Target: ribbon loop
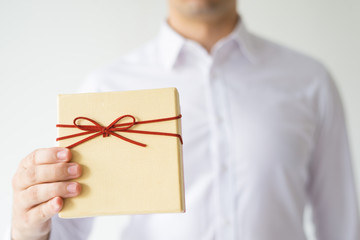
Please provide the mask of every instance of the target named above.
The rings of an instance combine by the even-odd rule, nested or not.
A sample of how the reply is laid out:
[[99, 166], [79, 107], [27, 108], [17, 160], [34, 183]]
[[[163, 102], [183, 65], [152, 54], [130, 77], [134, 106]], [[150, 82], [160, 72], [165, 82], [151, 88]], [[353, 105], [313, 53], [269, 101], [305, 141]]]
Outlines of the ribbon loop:
[[[135, 125], [136, 121], [135, 117], [131, 115], [124, 115], [114, 120], [108, 127], [111, 128], [116, 129], [116, 131], [121, 131], [129, 129]], [[130, 123], [118, 124], [117, 123], [126, 118], [131, 118], [131, 122]], [[115, 127], [116, 125], [122, 126], [124, 127]]]
[[[137, 124], [145, 124], [149, 123], [166, 121], [179, 119], [183, 116], [179, 115], [174, 117], [141, 121], [136, 121], [135, 117], [131, 115], [127, 114], [117, 118], [111, 123], [106, 127], [103, 126], [94, 120], [86, 117], [76, 117], [73, 121], [73, 125], [57, 124], [56, 127], [76, 128], [85, 132], [79, 133], [57, 138], [56, 141], [62, 140], [66, 139], [85, 135], [89, 134], [93, 134], [75, 143], [68, 146], [67, 148], [72, 148], [78, 145], [96, 137], [101, 135], [104, 137], [108, 137], [111, 135], [133, 144], [144, 147], [147, 145], [130, 139], [120, 135], [115, 132], [124, 132], [145, 134], [158, 135], [177, 137], [180, 140], [181, 144], [183, 143], [181, 135], [177, 134], [161, 132], [157, 132], [137, 130], [131, 130], [132, 127]], [[94, 125], [82, 125], [77, 123], [78, 120], [86, 120]], [[131, 121], [130, 122], [118, 123], [122, 120], [130, 117]]]

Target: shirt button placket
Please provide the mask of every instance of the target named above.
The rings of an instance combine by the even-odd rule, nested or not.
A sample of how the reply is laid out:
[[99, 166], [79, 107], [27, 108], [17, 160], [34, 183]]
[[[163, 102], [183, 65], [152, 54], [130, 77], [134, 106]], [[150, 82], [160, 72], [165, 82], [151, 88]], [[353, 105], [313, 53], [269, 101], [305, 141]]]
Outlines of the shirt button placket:
[[216, 149], [213, 157], [216, 180], [215, 195], [218, 204], [217, 209], [217, 216], [219, 220], [216, 229], [216, 239], [233, 239], [232, 215], [234, 211], [232, 203], [231, 184], [230, 175], [228, 169], [229, 160], [228, 157], [229, 145], [227, 142], [225, 122], [226, 110], [224, 86], [224, 79], [221, 79], [221, 75], [213, 65], [209, 72], [209, 83], [211, 95], [212, 115], [213, 128], [212, 128]]

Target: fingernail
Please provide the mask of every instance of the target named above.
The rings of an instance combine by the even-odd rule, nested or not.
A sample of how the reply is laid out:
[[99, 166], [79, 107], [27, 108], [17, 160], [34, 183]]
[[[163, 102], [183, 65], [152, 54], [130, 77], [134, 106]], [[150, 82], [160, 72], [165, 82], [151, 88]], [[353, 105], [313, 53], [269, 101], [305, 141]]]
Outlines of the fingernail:
[[75, 183], [72, 183], [68, 184], [66, 188], [67, 188], [67, 191], [71, 193], [75, 193], [77, 190], [77, 184]]
[[69, 175], [74, 176], [76, 176], [78, 173], [78, 166], [76, 165], [71, 165], [68, 167], [68, 171]]
[[60, 151], [58, 153], [57, 151], [57, 156], [58, 160], [66, 160], [67, 156], [67, 151], [68, 150], [64, 149]]

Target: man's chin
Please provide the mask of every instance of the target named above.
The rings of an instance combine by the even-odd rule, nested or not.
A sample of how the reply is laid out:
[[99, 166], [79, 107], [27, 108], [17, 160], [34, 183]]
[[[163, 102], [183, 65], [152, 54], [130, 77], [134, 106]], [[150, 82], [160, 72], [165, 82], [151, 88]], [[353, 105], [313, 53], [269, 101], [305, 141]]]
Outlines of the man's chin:
[[181, 1], [176, 1], [178, 2], [177, 7], [183, 14], [189, 17], [199, 18], [215, 16], [221, 14], [224, 10], [226, 8], [226, 4], [223, 3], [228, 1], [221, 0], [219, 1], [214, 0], [185, 0]]

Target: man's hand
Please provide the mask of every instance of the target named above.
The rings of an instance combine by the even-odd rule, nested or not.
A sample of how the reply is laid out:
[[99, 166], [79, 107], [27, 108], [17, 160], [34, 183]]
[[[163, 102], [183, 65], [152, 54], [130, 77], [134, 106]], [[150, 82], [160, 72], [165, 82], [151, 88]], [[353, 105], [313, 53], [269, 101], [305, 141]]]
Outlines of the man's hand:
[[28, 240], [39, 239], [47, 239], [51, 228], [51, 217], [61, 210], [63, 203], [63, 198], [73, 197], [79, 195], [82, 186], [79, 183], [68, 181], [69, 180], [77, 178], [81, 175], [81, 166], [75, 163], [69, 163], [71, 157], [71, 153], [67, 148], [54, 147], [56, 148], [40, 149], [36, 150], [23, 159], [18, 168], [16, 173], [13, 178], [13, 207], [12, 230], [12, 239], [17, 240], [24, 239]]

